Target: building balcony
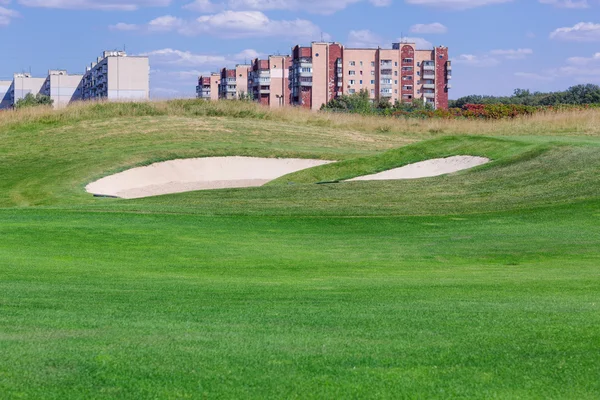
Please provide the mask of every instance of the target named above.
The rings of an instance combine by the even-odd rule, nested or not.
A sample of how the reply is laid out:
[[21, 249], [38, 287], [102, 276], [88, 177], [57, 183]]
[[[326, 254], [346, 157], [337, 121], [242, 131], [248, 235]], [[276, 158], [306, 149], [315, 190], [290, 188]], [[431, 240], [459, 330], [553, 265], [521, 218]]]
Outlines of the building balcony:
[[428, 80], [435, 80], [435, 75], [433, 74], [424, 74], [422, 77], [423, 79]]
[[437, 85], [433, 84], [423, 84], [423, 88], [426, 89], [435, 89], [435, 86]]
[[392, 84], [390, 83], [382, 83], [381, 85], [380, 83], [380, 88], [383, 89], [392, 89]]
[[423, 97], [427, 99], [431, 99], [435, 98], [435, 93], [423, 93]]
[[313, 73], [311, 72], [303, 72], [299, 71], [297, 74], [297, 76], [302, 77], [312, 77], [313, 75]]
[[300, 86], [307, 87], [311, 87], [313, 86], [313, 82], [300, 82]]
[[387, 75], [391, 76], [393, 73], [392, 69], [381, 69], [380, 72], [381, 75]]
[[452, 78], [452, 76], [450, 72], [448, 72], [447, 77], [448, 80], [451, 80]]
[[435, 71], [435, 66], [433, 65], [423, 65], [423, 70], [426, 71]]
[[262, 88], [258, 89], [258, 93], [261, 94], [270, 94], [271, 90], [270, 91], [270, 87], [260, 87]]
[[389, 61], [385, 60], [387, 61], [382, 61], [381, 60], [380, 65], [382, 68], [387, 67], [392, 67], [393, 64], [392, 61]]
[[452, 87], [453, 86], [449, 83], [446, 85], [447, 89], [451, 89]]
[[448, 71], [451, 71], [452, 69], [452, 65], [450, 61], [449, 61], [446, 63], [446, 67]]

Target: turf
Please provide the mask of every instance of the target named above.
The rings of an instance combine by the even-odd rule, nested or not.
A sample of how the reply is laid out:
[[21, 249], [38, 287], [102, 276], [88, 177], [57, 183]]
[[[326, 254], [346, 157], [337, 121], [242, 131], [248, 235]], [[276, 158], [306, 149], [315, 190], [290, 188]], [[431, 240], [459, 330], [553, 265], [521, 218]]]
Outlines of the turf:
[[[599, 398], [600, 394], [600, 330], [600, 166], [597, 136], [577, 136], [419, 137], [413, 134], [354, 132], [308, 124], [294, 128], [284, 122], [241, 115], [204, 115], [201, 119], [153, 114], [152, 108], [139, 106], [122, 115], [124, 126], [112, 127], [111, 106], [96, 106], [76, 117], [0, 125], [0, 398], [64, 399], [99, 398]], [[333, 158], [343, 162], [291, 175], [262, 188], [187, 193], [137, 200], [95, 199], [82, 191], [88, 180], [131, 166], [174, 157], [230, 154]], [[339, 180], [432, 157], [467, 153], [491, 157], [491, 164], [448, 176], [416, 181], [315, 184], [324, 180]]]

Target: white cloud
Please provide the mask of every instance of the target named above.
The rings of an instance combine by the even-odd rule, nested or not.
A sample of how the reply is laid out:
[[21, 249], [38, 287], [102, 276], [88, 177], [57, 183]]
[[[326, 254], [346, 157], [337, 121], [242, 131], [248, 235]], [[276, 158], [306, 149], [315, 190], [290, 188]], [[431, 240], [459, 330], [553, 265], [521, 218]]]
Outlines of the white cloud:
[[508, 59], [522, 59], [528, 56], [533, 54], [533, 50], [528, 48], [520, 49], [492, 50], [489, 55], [496, 56], [500, 56], [504, 57]]
[[355, 48], [366, 48], [383, 47], [384, 41], [382, 37], [376, 34], [369, 30], [351, 30], [348, 35], [347, 46]]
[[498, 65], [499, 61], [495, 58], [488, 56], [490, 55], [485, 55], [481, 56], [469, 54], [462, 54], [455, 58], [453, 58], [452, 62], [458, 64], [463, 64], [469, 66], [481, 68], [493, 67]]
[[571, 79], [577, 82], [584, 83], [600, 83], [600, 53], [596, 53], [590, 57], [571, 57], [566, 60], [566, 65], [557, 68], [545, 70], [540, 73], [519, 72], [514, 75], [518, 77], [550, 81], [560, 79], [560, 80]]
[[417, 37], [404, 37], [396, 39], [396, 42], [409, 43], [414, 43], [417, 49], [420, 50], [426, 50], [433, 49], [434, 45], [430, 42], [423, 38]]
[[211, 0], [196, 0], [184, 6], [183, 8], [193, 11], [203, 13], [209, 13], [218, 11], [222, 9], [222, 5], [213, 3]]
[[[276, 10], [303, 11], [311, 13], [328, 15], [344, 9], [353, 4], [365, 1], [366, 0], [219, 0], [196, 0], [184, 6], [185, 9], [201, 12], [214, 12], [221, 11], [226, 9], [236, 11], [261, 11]], [[372, 5], [378, 7], [389, 6], [393, 0], [368, 0]]]
[[547, 75], [536, 73], [520, 72], [516, 72], [514, 75], [519, 78], [521, 78], [529, 80], [550, 81], [554, 80], [554, 77]]
[[152, 20], [147, 24], [147, 28], [151, 31], [163, 31], [165, 32], [175, 30], [181, 28], [185, 25], [185, 21], [179, 18], [169, 15], [165, 15]]
[[593, 56], [589, 58], [583, 57], [573, 57], [569, 58], [566, 60], [567, 64], [571, 65], [582, 66], [586, 66], [592, 64], [596, 64], [600, 65], [600, 52], [593, 55]]
[[432, 7], [456, 10], [462, 10], [497, 4], [512, 2], [514, 0], [405, 0], [406, 3], [414, 5], [428, 6]]
[[136, 24], [117, 23], [117, 24], [109, 26], [110, 31], [111, 30], [118, 31], [133, 31], [138, 29], [139, 28]]
[[153, 65], [172, 66], [199, 67], [221, 68], [228, 64], [236, 64], [241, 62], [248, 61], [261, 56], [262, 54], [253, 49], [246, 49], [236, 54], [230, 55], [222, 55], [196, 54], [189, 51], [185, 51], [168, 48], [142, 53], [141, 55], [150, 57]]
[[558, 8], [580, 9], [589, 8], [588, 0], [539, 0], [540, 3], [552, 5]]
[[19, 0], [18, 3], [25, 6], [30, 7], [55, 8], [64, 9], [86, 9], [132, 11], [144, 7], [165, 7], [171, 5], [171, 0]]
[[440, 23], [432, 23], [430, 24], [416, 24], [411, 27], [410, 30], [411, 33], [424, 34], [442, 34], [447, 33], [448, 30], [447, 27]]
[[570, 27], [558, 28], [550, 34], [550, 38], [558, 40], [568, 41], [589, 42], [600, 41], [600, 24], [588, 23], [582, 22]]
[[394, 40], [385, 40], [379, 35], [369, 30], [350, 30], [346, 46], [350, 48], [375, 48], [379, 47], [386, 48], [391, 48], [391, 44], [395, 42], [414, 43], [419, 50], [431, 49], [433, 48], [433, 44], [423, 38], [415, 37], [405, 37]]
[[[18, 17], [19, 17], [19, 13], [13, 10], [0, 6], [0, 27], [9, 25], [12, 19]], [[5, 2], [1, 4], [8, 4], [8, 2]]]
[[205, 15], [193, 20], [186, 20], [168, 15], [156, 18], [140, 28], [153, 32], [176, 32], [184, 35], [193, 36], [205, 34], [217, 36], [221, 38], [275, 37], [286, 37], [301, 40], [317, 40], [322, 36], [324, 40], [329, 40], [331, 36], [322, 32], [319, 27], [310, 21], [301, 19], [289, 20], [272, 20], [260, 11], [224, 11], [220, 13]]

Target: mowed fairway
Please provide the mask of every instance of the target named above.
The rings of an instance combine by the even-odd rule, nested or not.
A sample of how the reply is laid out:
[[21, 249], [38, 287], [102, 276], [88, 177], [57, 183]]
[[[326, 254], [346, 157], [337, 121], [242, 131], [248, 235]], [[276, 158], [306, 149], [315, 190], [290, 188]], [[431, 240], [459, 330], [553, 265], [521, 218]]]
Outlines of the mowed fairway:
[[[168, 134], [136, 131], [103, 131], [108, 119], [100, 114], [73, 121], [69, 113], [50, 123], [44, 119], [0, 125], [0, 398], [64, 399], [99, 398], [594, 398], [600, 397], [600, 137], [589, 132], [548, 132], [548, 136], [513, 136], [507, 130], [480, 137], [390, 132], [349, 131], [343, 127], [318, 127], [249, 117], [245, 125], [239, 116], [177, 115], [181, 128]], [[335, 158], [343, 162], [290, 175], [261, 188], [196, 192], [136, 200], [94, 199], [82, 189], [88, 182], [111, 172], [161, 159], [206, 155], [242, 155]], [[314, 184], [321, 181], [341, 180], [438, 156], [466, 154], [491, 157], [491, 164], [451, 175], [424, 180]], [[144, 126], [152, 116], [125, 115], [130, 126]], [[169, 129], [169, 115], [153, 121]], [[262, 121], [268, 131], [255, 131]], [[272, 136], [279, 126], [283, 136]]]

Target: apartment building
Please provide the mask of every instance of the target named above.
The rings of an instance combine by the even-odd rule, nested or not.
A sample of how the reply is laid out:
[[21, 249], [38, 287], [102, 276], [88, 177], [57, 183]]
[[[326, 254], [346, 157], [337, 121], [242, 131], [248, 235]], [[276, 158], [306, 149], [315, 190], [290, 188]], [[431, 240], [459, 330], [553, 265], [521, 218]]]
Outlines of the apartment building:
[[234, 99], [239, 99], [240, 97], [249, 93], [248, 82], [248, 76], [251, 66], [246, 64], [239, 64], [233, 69], [223, 68], [220, 73], [221, 79], [219, 90], [219, 99], [225, 99], [229, 100]]
[[197, 97], [202, 99], [211, 100], [219, 100], [219, 88], [221, 79], [221, 75], [218, 73], [213, 73], [208, 76], [200, 76], [198, 79], [198, 85], [196, 88]]
[[315, 42], [309, 47], [295, 46], [292, 50], [292, 57], [289, 75], [291, 94], [291, 104], [317, 110], [323, 105], [343, 93], [343, 78], [342, 71], [343, 45], [336, 43], [323, 43]]
[[252, 62], [252, 66], [248, 78], [248, 85], [250, 93], [253, 95], [253, 99], [261, 104], [274, 108], [283, 107], [289, 105], [290, 91], [288, 73], [291, 63], [291, 56], [269, 56], [267, 60], [256, 59]]
[[5, 109], [12, 107], [12, 102], [10, 98], [11, 89], [13, 80], [0, 80], [0, 110]]
[[294, 46], [292, 65], [290, 69], [291, 104], [317, 110], [333, 98], [346, 94], [353, 94], [365, 89], [373, 101], [387, 99], [393, 104], [397, 102], [412, 103], [415, 99], [432, 104], [436, 108], [448, 108], [448, 91], [451, 87], [449, 81], [451, 77], [451, 64], [448, 58], [448, 48], [438, 47], [432, 50], [418, 50], [414, 43], [394, 43], [391, 49], [376, 49], [346, 48], [338, 43], [321, 43], [315, 42], [309, 47]]
[[18, 73], [13, 75], [13, 80], [12, 85], [9, 96], [10, 101], [13, 106], [16, 102], [24, 98], [28, 94], [37, 95], [41, 93], [44, 84], [47, 78], [37, 78], [33, 77], [28, 73]]
[[[347, 48], [339, 43], [314, 42], [309, 46], [294, 46], [291, 56], [271, 56], [266, 60], [254, 59], [247, 77], [248, 89], [253, 95], [254, 99], [262, 104], [274, 107], [288, 104], [318, 110], [325, 104], [340, 96], [366, 91], [372, 101], [388, 100], [392, 105], [397, 102], [410, 103], [420, 101], [442, 109], [448, 108], [448, 93], [451, 88], [452, 66], [448, 56], [448, 48], [443, 46], [432, 49], [418, 49], [414, 43], [394, 43], [390, 49], [376, 48]], [[219, 99], [236, 99], [245, 76], [237, 69], [232, 70], [224, 68], [220, 73], [221, 79]]]
[[58, 109], [63, 108], [69, 105], [71, 102], [81, 100], [82, 92], [82, 83], [83, 75], [79, 74], [70, 74], [65, 70], [50, 70], [42, 88], [40, 93], [50, 97], [53, 101], [53, 108]]
[[102, 56], [88, 66], [82, 80], [82, 100], [145, 100], [149, 99], [149, 62], [148, 57], [134, 56], [128, 56], [126, 52], [122, 51], [105, 51]]

